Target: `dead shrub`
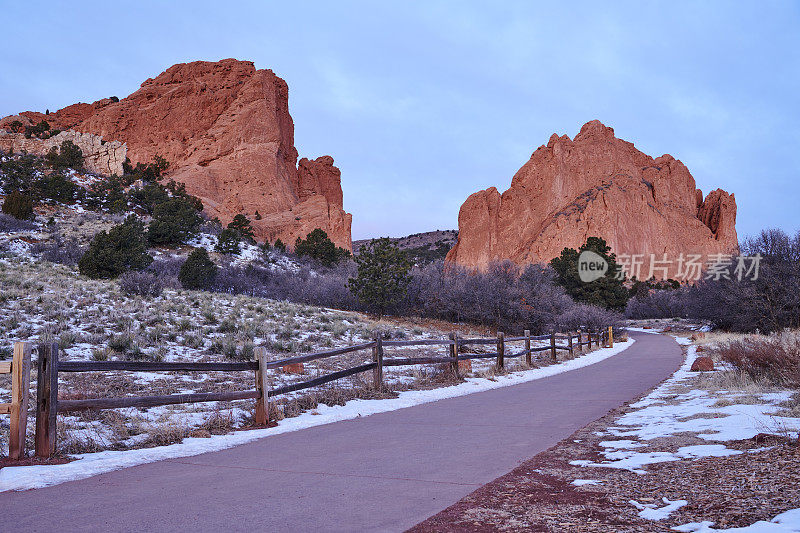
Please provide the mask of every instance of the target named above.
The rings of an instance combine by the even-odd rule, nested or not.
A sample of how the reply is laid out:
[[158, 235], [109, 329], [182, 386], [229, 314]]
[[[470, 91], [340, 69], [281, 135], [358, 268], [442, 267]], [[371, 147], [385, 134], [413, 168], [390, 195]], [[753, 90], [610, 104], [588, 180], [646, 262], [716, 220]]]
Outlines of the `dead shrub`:
[[758, 381], [766, 380], [779, 385], [800, 388], [800, 336], [796, 333], [785, 332], [780, 334], [767, 337], [748, 337], [726, 343], [714, 348], [714, 352], [724, 361]]
[[229, 433], [233, 430], [235, 423], [235, 418], [230, 411], [222, 411], [218, 409], [209, 415], [207, 419], [197, 427], [197, 429], [204, 430], [213, 435], [221, 435]]
[[166, 421], [146, 424], [141, 428], [141, 433], [146, 433], [148, 437], [139, 443], [139, 447], [147, 447], [164, 446], [179, 443], [191, 434], [192, 430], [185, 421], [165, 420]]

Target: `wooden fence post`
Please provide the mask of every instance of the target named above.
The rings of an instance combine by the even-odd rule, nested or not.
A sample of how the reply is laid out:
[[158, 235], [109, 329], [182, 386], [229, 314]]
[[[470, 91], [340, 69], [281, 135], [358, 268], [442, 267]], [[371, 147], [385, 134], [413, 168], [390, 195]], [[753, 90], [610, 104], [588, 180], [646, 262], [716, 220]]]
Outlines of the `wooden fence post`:
[[383, 352], [382, 335], [379, 331], [375, 333], [375, 346], [373, 349], [373, 361], [377, 364], [373, 370], [373, 387], [379, 391], [383, 389]]
[[452, 369], [453, 374], [457, 378], [459, 377], [458, 346], [458, 336], [456, 332], [451, 332], [449, 337], [454, 343], [449, 347], [450, 353], [450, 357], [453, 358]]
[[504, 370], [504, 348], [505, 350], [504, 341], [504, 332], [497, 332], [497, 369]]
[[577, 334], [577, 341], [578, 349], [580, 353], [583, 353], [582, 340], [582, 330], [578, 327]]
[[587, 340], [588, 344], [587, 345], [589, 350], [591, 350], [592, 344], [592, 335], [591, 331], [588, 331], [587, 334]]
[[50, 344], [39, 344], [38, 349], [36, 429], [35, 438], [35, 453], [37, 457], [49, 457], [56, 452], [56, 430], [58, 383], [58, 343]]
[[267, 354], [266, 347], [260, 346], [255, 349], [256, 360], [258, 364], [258, 368], [255, 373], [256, 388], [260, 396], [256, 399], [255, 422], [256, 426], [266, 426], [269, 422], [269, 390], [266, 378], [267, 374], [266, 362]]
[[18, 342], [14, 344], [12, 364], [12, 399], [10, 413], [10, 419], [9, 458], [15, 460], [24, 459], [28, 410], [28, 398], [30, 379], [31, 344], [27, 342]]
[[532, 366], [531, 342], [530, 337], [530, 330], [524, 330], [525, 342], [525, 349], [526, 353], [525, 357], [526, 363], [529, 367]]
[[556, 344], [555, 334], [556, 333], [552, 332], [550, 337], [551, 357], [553, 363], [557, 363]]
[[573, 336], [573, 335], [571, 331], [569, 332], [568, 333], [568, 342], [569, 356], [570, 358], [574, 358]]
[[609, 325], [608, 330], [608, 346], [609, 348], [613, 348], [614, 344], [613, 335], [613, 327]]

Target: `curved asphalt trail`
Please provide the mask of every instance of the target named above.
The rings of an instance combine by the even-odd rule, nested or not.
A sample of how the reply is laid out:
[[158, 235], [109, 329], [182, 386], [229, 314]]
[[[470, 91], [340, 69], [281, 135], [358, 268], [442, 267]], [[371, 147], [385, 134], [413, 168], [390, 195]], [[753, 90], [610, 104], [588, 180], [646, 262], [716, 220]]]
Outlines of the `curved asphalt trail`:
[[641, 395], [677, 370], [683, 359], [681, 349], [671, 336], [635, 333], [636, 342], [628, 349], [597, 364], [531, 382], [269, 437], [223, 451], [142, 465], [41, 489], [0, 493], [0, 528], [10, 531], [254, 531], [399, 531], [422, 521], [620, 405]]

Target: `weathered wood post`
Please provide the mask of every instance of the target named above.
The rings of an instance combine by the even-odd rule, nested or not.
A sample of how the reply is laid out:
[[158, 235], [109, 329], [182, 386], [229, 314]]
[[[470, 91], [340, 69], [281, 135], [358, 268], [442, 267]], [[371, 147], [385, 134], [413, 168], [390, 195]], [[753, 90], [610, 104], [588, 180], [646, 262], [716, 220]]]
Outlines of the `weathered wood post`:
[[37, 405], [35, 443], [35, 453], [37, 457], [49, 457], [56, 452], [56, 429], [58, 386], [58, 343], [40, 344], [38, 348], [37, 387]]
[[451, 367], [454, 375], [457, 379], [459, 377], [458, 344], [458, 336], [456, 332], [451, 332], [449, 337], [453, 343], [449, 346], [450, 356], [453, 360]]
[[526, 363], [529, 367], [532, 366], [531, 342], [530, 337], [530, 330], [524, 330], [525, 342], [525, 349], [526, 353], [525, 357]]
[[592, 335], [591, 330], [587, 332], [587, 346], [589, 351], [591, 351], [592, 343]]
[[614, 344], [613, 335], [613, 328], [612, 326], [608, 326], [608, 335], [607, 333], [608, 339], [608, 346], [609, 348], [613, 348]]
[[582, 330], [578, 327], [577, 334], [577, 343], [578, 349], [581, 354], [583, 353], [582, 336]]
[[267, 359], [267, 351], [265, 347], [261, 346], [255, 348], [255, 353], [258, 366], [255, 375], [256, 388], [260, 396], [256, 399], [255, 424], [259, 426], [266, 426], [269, 422], [269, 389], [267, 381], [267, 369], [266, 365]]
[[552, 332], [550, 338], [550, 344], [551, 358], [553, 363], [557, 363], [556, 345], [555, 332]]
[[497, 332], [497, 369], [501, 370], [504, 369], [504, 351], [505, 347], [504, 338], [504, 332]]
[[376, 364], [373, 370], [373, 387], [379, 391], [383, 389], [383, 352], [382, 335], [380, 331], [375, 333], [375, 345], [373, 348], [373, 360]]
[[10, 418], [9, 458], [15, 460], [23, 458], [25, 454], [25, 448], [28, 408], [28, 396], [30, 381], [31, 344], [27, 342], [18, 342], [14, 344], [12, 364], [12, 400], [10, 410]]
[[568, 332], [568, 342], [569, 356], [570, 358], [574, 358], [573, 336], [572, 332]]

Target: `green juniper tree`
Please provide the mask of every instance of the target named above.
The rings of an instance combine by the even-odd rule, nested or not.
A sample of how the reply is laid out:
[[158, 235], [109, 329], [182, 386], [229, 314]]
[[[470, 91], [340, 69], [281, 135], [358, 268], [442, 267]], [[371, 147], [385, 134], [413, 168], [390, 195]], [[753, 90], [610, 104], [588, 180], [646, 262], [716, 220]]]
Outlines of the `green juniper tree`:
[[202, 289], [206, 288], [212, 284], [216, 276], [218, 270], [216, 265], [211, 260], [207, 251], [203, 248], [195, 248], [189, 255], [183, 264], [180, 269], [178, 278], [182, 286], [187, 289]]
[[80, 259], [78, 265], [80, 273], [91, 278], [114, 278], [129, 270], [140, 270], [145, 268], [154, 260], [147, 252], [147, 244], [143, 224], [131, 215], [121, 224], [114, 227], [107, 232], [102, 230], [93, 238], [88, 249]]
[[33, 207], [33, 201], [31, 197], [23, 194], [16, 190], [12, 191], [6, 196], [2, 205], [2, 212], [20, 220], [30, 220], [34, 218]]
[[70, 168], [78, 170], [82, 169], [83, 165], [83, 155], [81, 149], [71, 141], [67, 140], [61, 143], [60, 148], [53, 146], [45, 157], [48, 164], [54, 169], [63, 169]]
[[348, 251], [335, 245], [324, 230], [318, 228], [307, 234], [306, 239], [297, 238], [295, 245], [295, 254], [302, 256], [307, 256], [318, 261], [324, 266], [330, 267], [337, 263], [342, 259], [350, 255]]
[[348, 286], [358, 300], [377, 312], [379, 317], [384, 315], [387, 309], [401, 300], [405, 295], [411, 279], [410, 273], [411, 265], [405, 253], [396, 246], [388, 238], [374, 239], [360, 248], [359, 254], [355, 258], [358, 268], [356, 277], [349, 279]]
[[186, 199], [179, 196], [175, 196], [157, 204], [153, 207], [153, 218], [148, 227], [148, 241], [154, 245], [178, 245], [183, 244], [196, 233], [202, 223], [202, 219], [195, 205]]
[[[565, 247], [558, 258], [551, 259], [550, 265], [556, 273], [556, 283], [562, 286], [568, 294], [578, 301], [616, 310], [624, 309], [629, 296], [622, 277], [618, 276], [619, 268], [615, 255], [604, 239], [597, 237], [589, 237], [584, 245], [577, 250]], [[591, 250], [603, 258], [608, 264], [608, 269], [602, 277], [594, 281], [584, 282], [580, 279], [578, 269], [578, 261], [581, 251]]]
[[241, 238], [239, 232], [231, 228], [223, 229], [218, 236], [218, 241], [215, 247], [216, 252], [224, 254], [236, 255], [240, 253], [240, 246]]
[[254, 232], [250, 221], [244, 214], [237, 214], [228, 225], [227, 228], [238, 232], [240, 239], [252, 244], [255, 244]]

